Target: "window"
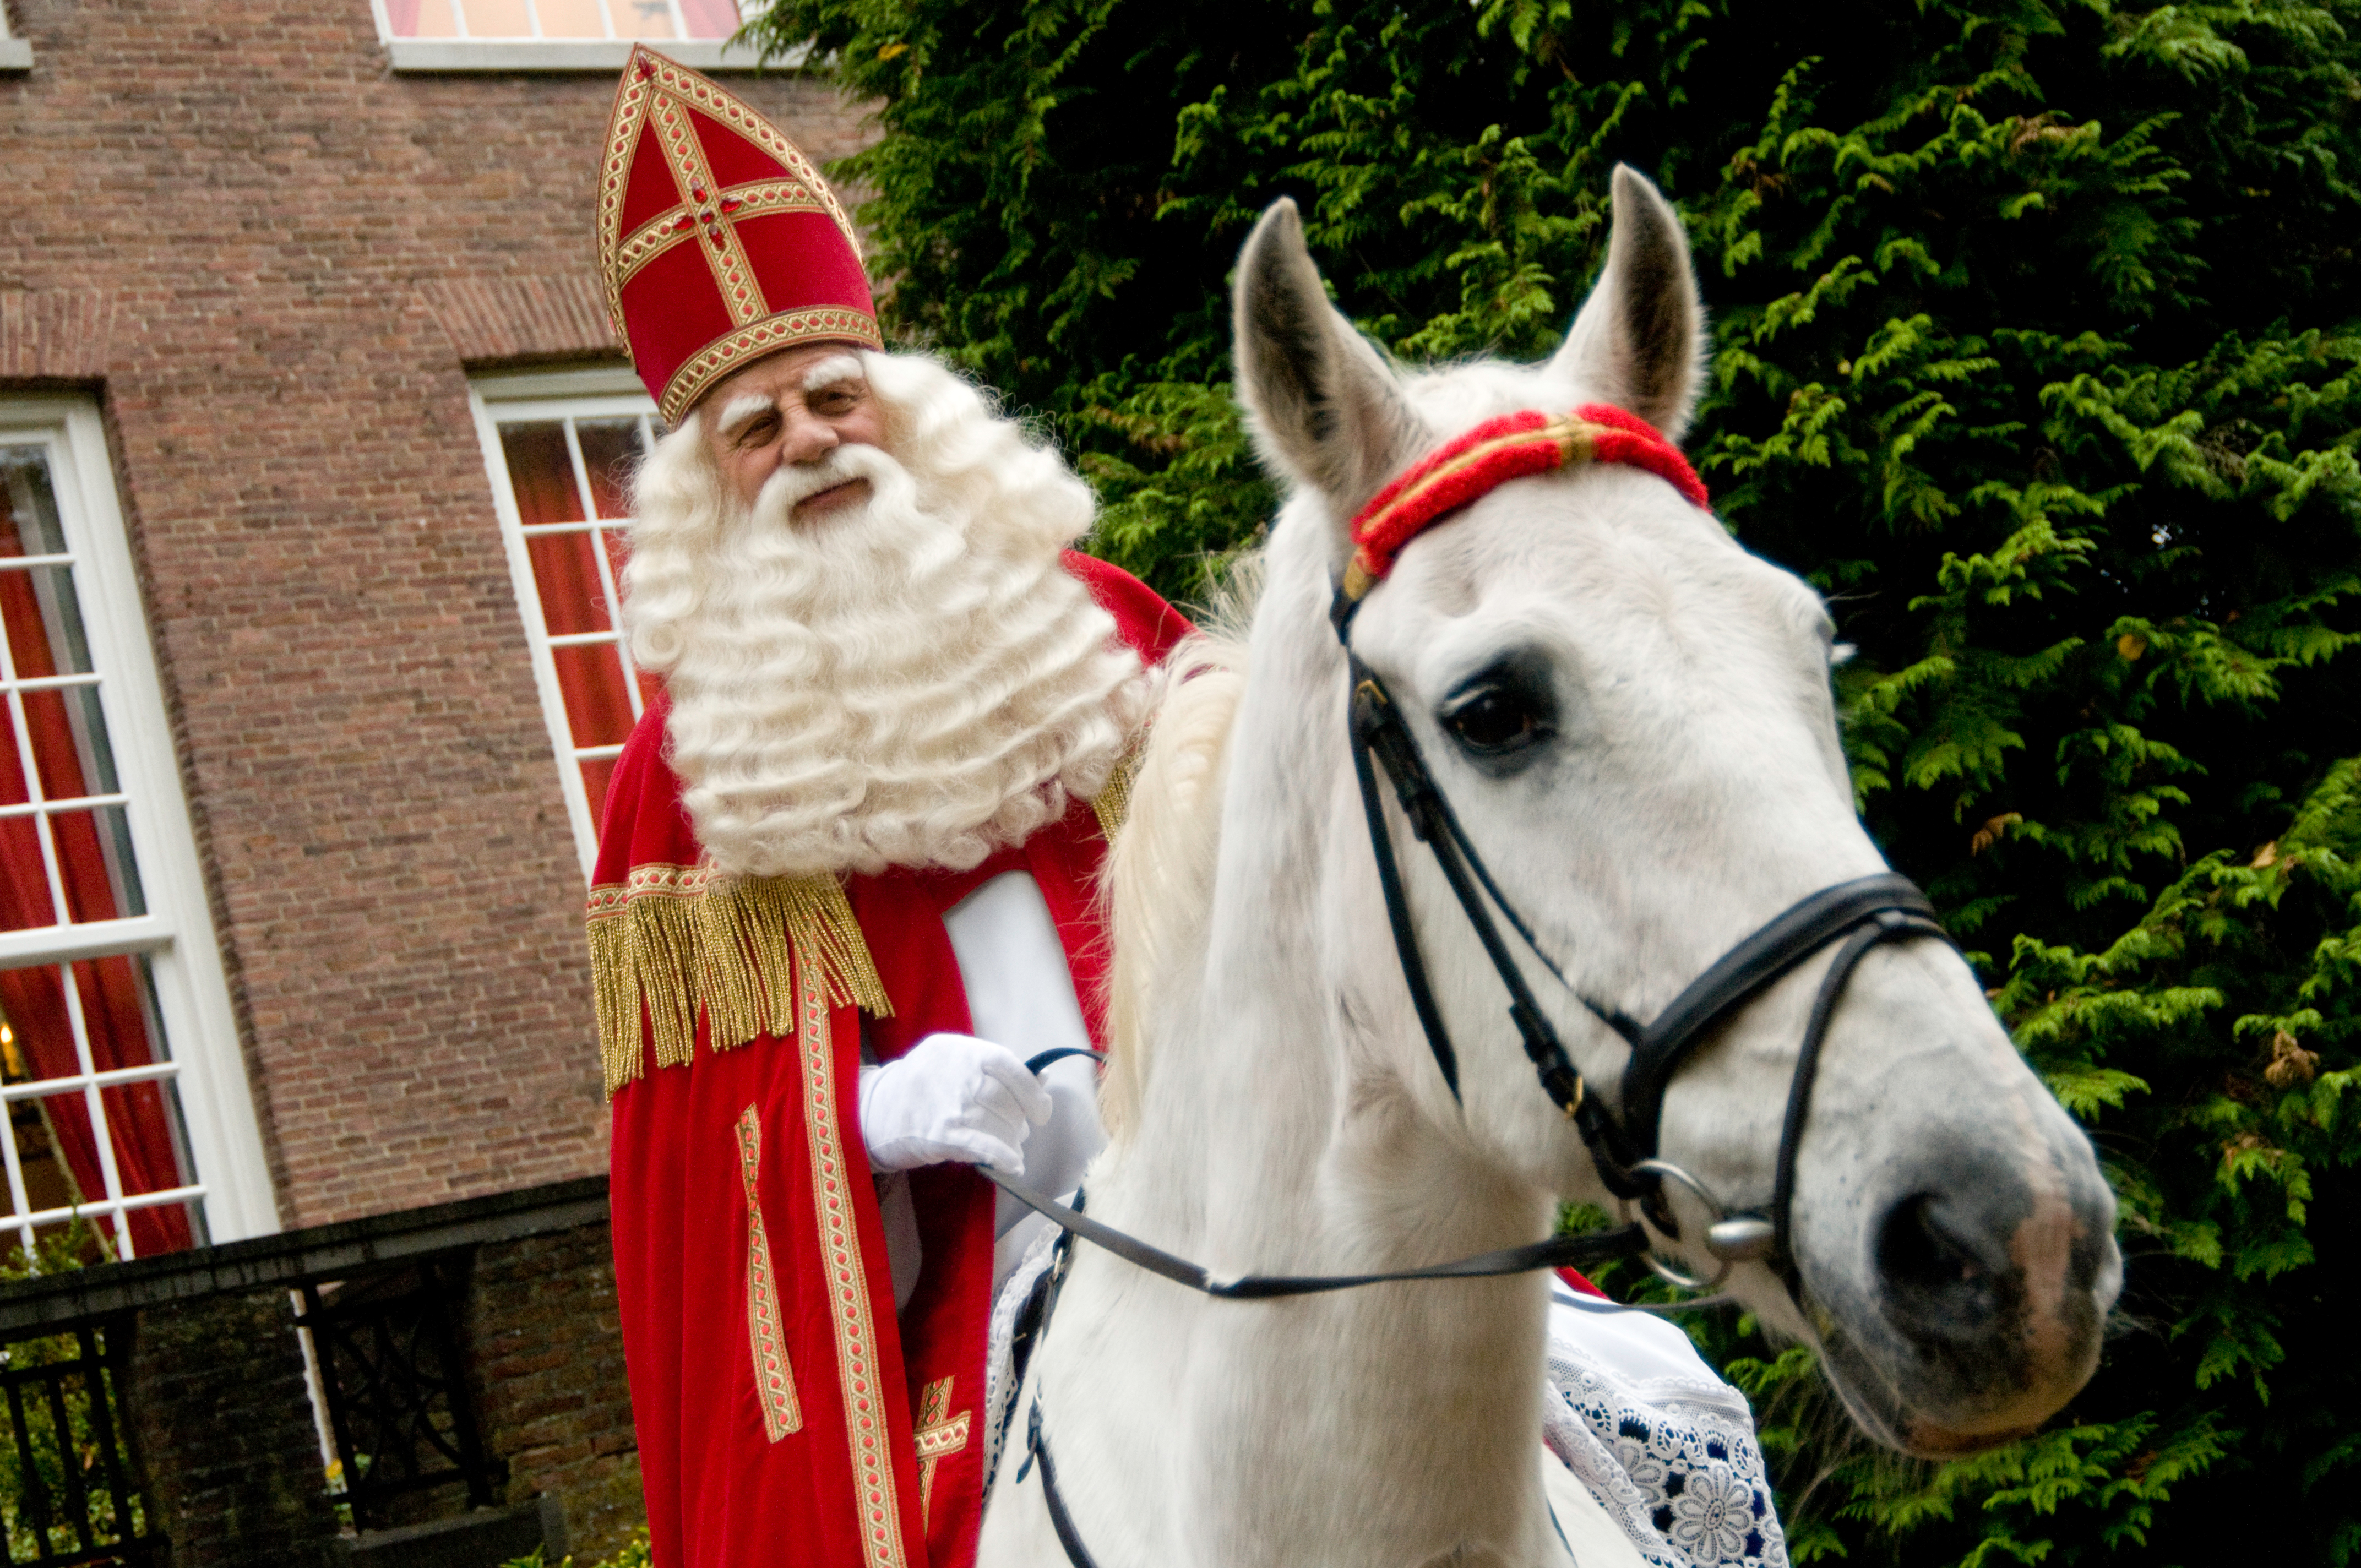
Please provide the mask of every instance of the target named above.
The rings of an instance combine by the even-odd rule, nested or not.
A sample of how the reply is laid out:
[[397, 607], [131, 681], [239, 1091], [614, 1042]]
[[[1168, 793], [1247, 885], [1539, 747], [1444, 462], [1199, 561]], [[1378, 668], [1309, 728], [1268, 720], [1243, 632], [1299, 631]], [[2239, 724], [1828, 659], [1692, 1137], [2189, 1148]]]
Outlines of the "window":
[[726, 39], [738, 29], [741, 19], [735, 0], [384, 0], [390, 33], [394, 38], [494, 40], [605, 39], [655, 41]]
[[615, 758], [656, 685], [634, 667], [620, 631], [618, 577], [625, 552], [630, 471], [664, 432], [652, 402], [629, 369], [479, 378], [471, 393], [530, 652], [561, 774], [560, 778], [586, 878], [595, 859], [598, 826]]
[[0, 400], [0, 1097], [8, 1117], [0, 1149], [8, 1209], [0, 1223], [0, 1261], [21, 1267], [41, 1245], [68, 1238], [86, 1255], [130, 1257], [276, 1230], [277, 1223], [153, 665], [95, 410], [75, 400]]
[[725, 46], [757, 6], [755, 0], [372, 0], [396, 70], [612, 70], [620, 68], [633, 41], [647, 41], [685, 64], [704, 70], [755, 64], [752, 52]]

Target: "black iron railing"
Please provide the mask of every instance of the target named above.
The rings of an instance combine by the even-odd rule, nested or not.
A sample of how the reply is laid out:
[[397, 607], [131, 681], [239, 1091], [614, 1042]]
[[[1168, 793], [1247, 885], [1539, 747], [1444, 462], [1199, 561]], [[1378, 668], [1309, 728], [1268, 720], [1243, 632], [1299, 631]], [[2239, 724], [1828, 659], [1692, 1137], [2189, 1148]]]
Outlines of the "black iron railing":
[[364, 1529], [387, 1527], [395, 1499], [444, 1486], [465, 1486], [468, 1507], [492, 1507], [506, 1467], [484, 1453], [466, 1385], [454, 1310], [464, 1290], [466, 1260], [462, 1258], [426, 1258], [394, 1275], [346, 1284], [332, 1296], [315, 1285], [304, 1285], [303, 1328], [311, 1333], [354, 1523]]
[[7, 1562], [20, 1568], [54, 1568], [114, 1563], [144, 1568], [165, 1562], [165, 1547], [139, 1492], [136, 1454], [120, 1417], [131, 1334], [127, 1318], [115, 1318], [40, 1339], [13, 1343], [0, 1349], [0, 1415], [9, 1429], [0, 1443], [0, 1514], [4, 1514]]

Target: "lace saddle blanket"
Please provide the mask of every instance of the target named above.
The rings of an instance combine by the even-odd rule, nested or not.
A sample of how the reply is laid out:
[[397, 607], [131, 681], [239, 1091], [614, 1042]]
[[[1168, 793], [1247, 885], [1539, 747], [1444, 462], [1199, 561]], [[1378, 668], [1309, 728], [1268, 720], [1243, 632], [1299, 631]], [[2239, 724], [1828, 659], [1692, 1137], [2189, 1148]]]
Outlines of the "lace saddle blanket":
[[[1654, 1317], [1581, 1295], [1554, 1280], [1545, 1369], [1543, 1443], [1589, 1491], [1652, 1568], [1787, 1568], [1788, 1557], [1749, 1406], [1741, 1392], [1711, 1373], [1679, 1328]], [[1049, 1263], [1052, 1232], [1044, 1229], [999, 1291], [989, 1329], [985, 1480], [988, 1496], [1016, 1416], [1015, 1332], [1022, 1306]]]

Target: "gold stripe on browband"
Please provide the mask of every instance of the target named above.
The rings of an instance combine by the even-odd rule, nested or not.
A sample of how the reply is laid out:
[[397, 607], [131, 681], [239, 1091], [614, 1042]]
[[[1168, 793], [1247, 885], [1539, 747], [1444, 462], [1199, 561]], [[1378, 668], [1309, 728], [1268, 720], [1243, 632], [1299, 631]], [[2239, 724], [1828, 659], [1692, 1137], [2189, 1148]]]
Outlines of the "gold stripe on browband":
[[[1537, 429], [1499, 436], [1474, 445], [1422, 477], [1379, 513], [1363, 521], [1356, 532], [1363, 536], [1375, 532], [1390, 517], [1405, 510], [1416, 510], [1421, 499], [1439, 485], [1483, 464], [1498, 454], [1540, 441], [1549, 441], [1557, 447], [1559, 468], [1594, 459], [1597, 438], [1609, 428], [1569, 416], [1555, 419]], [[1346, 600], [1358, 602], [1377, 585], [1384, 574], [1375, 570], [1364, 549], [1357, 548], [1346, 567], [1342, 587]]]

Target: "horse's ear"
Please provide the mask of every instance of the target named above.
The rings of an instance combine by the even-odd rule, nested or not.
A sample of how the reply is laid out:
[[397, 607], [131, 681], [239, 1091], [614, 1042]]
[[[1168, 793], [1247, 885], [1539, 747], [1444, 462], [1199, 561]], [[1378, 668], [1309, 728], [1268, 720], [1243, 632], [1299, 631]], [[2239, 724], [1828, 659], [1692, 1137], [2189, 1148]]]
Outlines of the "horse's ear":
[[1630, 166], [1618, 164], [1611, 180], [1612, 223], [1606, 267], [1552, 364], [1553, 370], [1574, 385], [1581, 395], [1609, 402], [1641, 417], [1677, 442], [1687, 424], [1702, 379], [1705, 357], [1703, 313], [1681, 220], [1655, 187]]
[[1244, 246], [1237, 269], [1234, 309], [1237, 386], [1265, 464], [1331, 498], [1340, 516], [1348, 516], [1413, 454], [1422, 425], [1379, 352], [1330, 305], [1320, 274], [1310, 257], [1295, 203], [1283, 197], [1266, 211]]

